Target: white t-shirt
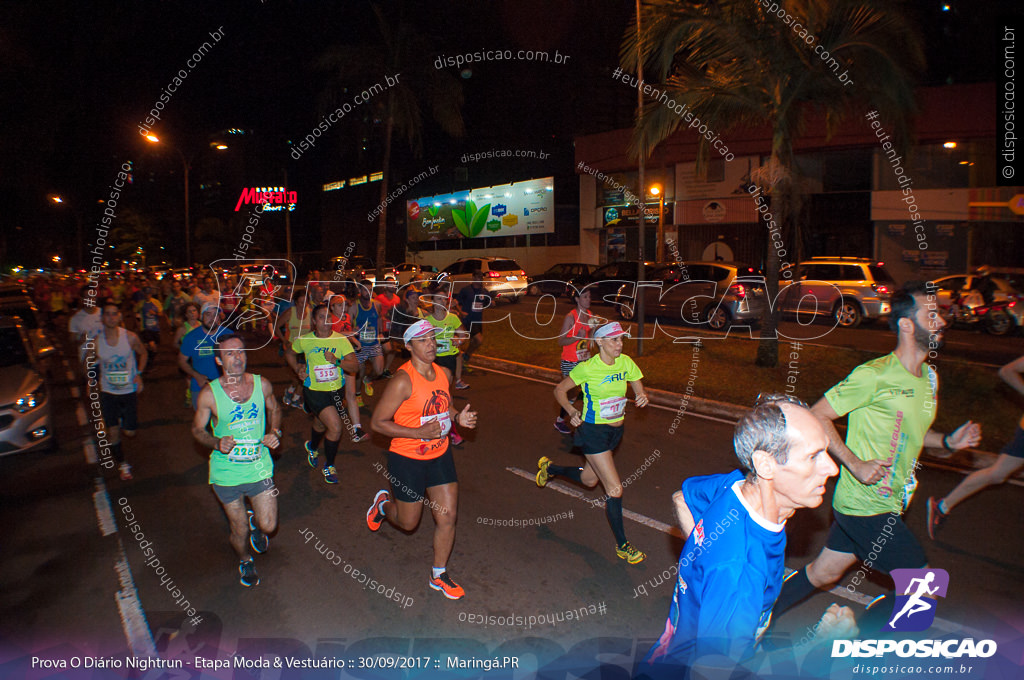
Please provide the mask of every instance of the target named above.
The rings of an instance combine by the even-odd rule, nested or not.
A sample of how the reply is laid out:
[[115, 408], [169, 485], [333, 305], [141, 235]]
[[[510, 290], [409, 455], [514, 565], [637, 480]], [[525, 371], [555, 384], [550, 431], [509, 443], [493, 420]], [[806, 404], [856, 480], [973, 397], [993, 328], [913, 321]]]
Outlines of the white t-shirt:
[[80, 333], [87, 338], [94, 338], [103, 328], [101, 318], [102, 314], [96, 306], [90, 308], [97, 310], [91, 314], [86, 312], [86, 308], [83, 308], [76, 312], [69, 320], [69, 332], [77, 337]]

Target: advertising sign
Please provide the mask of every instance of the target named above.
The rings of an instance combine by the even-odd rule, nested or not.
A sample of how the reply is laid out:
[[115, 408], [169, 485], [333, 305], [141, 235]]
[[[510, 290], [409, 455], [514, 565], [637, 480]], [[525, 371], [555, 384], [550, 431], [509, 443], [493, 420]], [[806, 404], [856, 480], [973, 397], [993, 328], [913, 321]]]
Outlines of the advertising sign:
[[480, 238], [554, 232], [553, 176], [500, 185], [420, 198], [407, 201], [408, 237], [410, 242], [468, 238]]

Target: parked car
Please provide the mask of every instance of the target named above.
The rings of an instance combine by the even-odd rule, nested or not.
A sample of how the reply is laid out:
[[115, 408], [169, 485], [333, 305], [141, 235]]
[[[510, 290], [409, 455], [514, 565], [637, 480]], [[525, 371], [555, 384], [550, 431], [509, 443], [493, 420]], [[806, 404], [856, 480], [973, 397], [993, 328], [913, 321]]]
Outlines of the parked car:
[[42, 362], [55, 351], [52, 346], [46, 351], [35, 351], [20, 321], [10, 317], [0, 317], [0, 455], [45, 448], [57, 448], [52, 421], [49, 395], [44, 377], [46, 371]]
[[437, 267], [432, 265], [409, 262], [403, 262], [394, 268], [396, 272], [398, 285], [404, 285], [418, 276], [422, 279], [428, 279], [436, 277], [438, 271]]
[[31, 345], [38, 352], [53, 347], [53, 341], [43, 324], [43, 320], [35, 304], [28, 297], [6, 297], [0, 299], [0, 316], [19, 318]]
[[[760, 319], [767, 301], [764, 276], [759, 270], [741, 263], [699, 261], [672, 264], [655, 268], [645, 280], [652, 282], [643, 286], [645, 315], [666, 317], [671, 321], [682, 321], [688, 324], [706, 323], [713, 330], [723, 330], [736, 323], [755, 325]], [[621, 318], [630, 322], [635, 316], [635, 284], [629, 283], [622, 286], [616, 306]]]
[[[638, 261], [621, 261], [606, 264], [597, 268], [588, 275], [579, 278], [578, 289], [588, 288], [591, 292], [592, 304], [606, 304], [615, 300], [623, 283], [637, 281], [638, 267]], [[650, 279], [652, 272], [657, 268], [671, 264], [667, 263], [645, 262], [645, 280]]]
[[[353, 255], [347, 259], [343, 256], [332, 258], [329, 264], [329, 269], [325, 274], [332, 279], [357, 281], [366, 280], [376, 283], [376, 266], [373, 260], [367, 256]], [[389, 263], [384, 263], [384, 279], [398, 280], [394, 267]]]
[[454, 282], [453, 293], [472, 283], [472, 275], [475, 270], [480, 270], [483, 274], [484, 289], [497, 301], [502, 299], [516, 304], [527, 289], [527, 274], [516, 261], [508, 258], [482, 256], [461, 258], [442, 270], [438, 276], [437, 280], [450, 280]]
[[782, 278], [779, 283], [778, 303], [785, 314], [829, 316], [839, 325], [845, 327], [855, 327], [865, 320], [873, 320], [889, 314], [891, 310], [890, 301], [895, 282], [886, 270], [883, 262], [876, 262], [867, 258], [845, 257], [815, 257], [810, 260], [799, 263], [792, 268], [792, 276]]
[[587, 280], [588, 277], [598, 266], [581, 263], [559, 263], [552, 266], [542, 274], [529, 278], [528, 294], [533, 296], [548, 295], [560, 296], [571, 292], [571, 287]]

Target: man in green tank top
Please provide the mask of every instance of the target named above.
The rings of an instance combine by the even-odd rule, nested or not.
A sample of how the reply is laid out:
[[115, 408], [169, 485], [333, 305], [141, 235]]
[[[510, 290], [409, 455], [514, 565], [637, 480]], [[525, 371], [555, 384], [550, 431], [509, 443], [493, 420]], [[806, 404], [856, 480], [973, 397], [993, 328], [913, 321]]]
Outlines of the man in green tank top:
[[[240, 560], [239, 569], [240, 583], [248, 588], [260, 582], [248, 547], [259, 555], [270, 547], [267, 535], [276, 529], [278, 491], [273, 482], [273, 463], [268, 449], [278, 447], [281, 439], [281, 413], [268, 378], [246, 372], [246, 350], [242, 337], [227, 333], [217, 341], [215, 360], [224, 372], [222, 376], [204, 386], [199, 396], [192, 429], [193, 436], [202, 445], [211, 449], [209, 481], [229, 520], [231, 532], [230, 542]], [[247, 511], [245, 504], [247, 496], [253, 509]], [[212, 417], [212, 435], [207, 429]], [[268, 416], [270, 420], [270, 432], [266, 432]]]

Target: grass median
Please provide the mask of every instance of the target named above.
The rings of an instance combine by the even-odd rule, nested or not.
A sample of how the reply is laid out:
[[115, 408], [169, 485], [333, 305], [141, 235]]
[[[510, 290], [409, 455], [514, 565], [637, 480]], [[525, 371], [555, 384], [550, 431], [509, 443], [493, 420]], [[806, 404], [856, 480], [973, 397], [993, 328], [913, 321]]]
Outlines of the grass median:
[[[755, 366], [757, 343], [749, 338], [712, 336], [703, 339], [700, 350], [694, 354], [691, 343], [677, 343], [659, 330], [652, 339], [644, 339], [644, 355], [638, 358], [636, 339], [624, 339], [624, 352], [633, 358], [645, 374], [644, 385], [683, 394], [689, 380], [693, 380], [692, 393], [698, 397], [749, 406], [760, 392], [785, 392], [788, 385], [792, 394], [812, 404], [857, 366], [881, 355], [876, 352], [782, 341], [779, 346], [779, 366], [772, 368]], [[1021, 399], [999, 379], [994, 369], [940, 357], [935, 363], [940, 377], [939, 409], [934, 429], [948, 433], [969, 419], [981, 423], [983, 430], [982, 450], [998, 451], [1010, 440], [1024, 407]], [[507, 321], [487, 324], [479, 355], [556, 369], [559, 365], [560, 349], [555, 339], [542, 339], [558, 332], [558, 326], [552, 332], [540, 327], [514, 329]], [[694, 360], [697, 364], [695, 379], [691, 371]], [[648, 323], [648, 335], [653, 325]]]

